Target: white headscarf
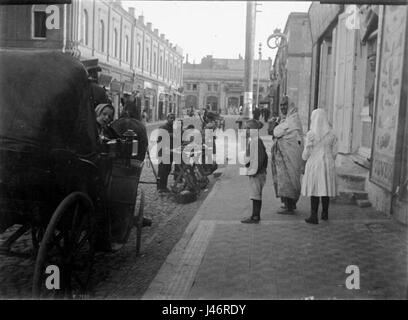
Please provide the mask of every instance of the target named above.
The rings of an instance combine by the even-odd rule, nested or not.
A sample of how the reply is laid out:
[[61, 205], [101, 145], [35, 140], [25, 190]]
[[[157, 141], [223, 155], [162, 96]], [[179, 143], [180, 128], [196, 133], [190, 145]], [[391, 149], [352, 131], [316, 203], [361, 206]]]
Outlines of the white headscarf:
[[311, 125], [310, 130], [313, 134], [314, 138], [316, 142], [320, 141], [331, 129], [326, 112], [324, 109], [318, 108], [313, 111], [311, 115]]

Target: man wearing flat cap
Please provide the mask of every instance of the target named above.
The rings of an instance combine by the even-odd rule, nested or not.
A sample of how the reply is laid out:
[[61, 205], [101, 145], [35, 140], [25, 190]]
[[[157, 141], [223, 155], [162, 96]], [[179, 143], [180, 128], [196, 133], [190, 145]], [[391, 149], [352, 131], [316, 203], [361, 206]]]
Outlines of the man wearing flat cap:
[[[159, 193], [167, 193], [171, 191], [167, 187], [168, 177], [171, 171], [173, 159], [173, 152], [171, 151], [173, 147], [173, 124], [175, 120], [175, 113], [168, 113], [167, 118], [167, 122], [159, 128], [168, 132], [170, 139], [170, 146], [166, 147], [165, 150], [170, 153], [170, 163], [163, 163], [163, 159], [158, 165], [158, 175], [157, 188]], [[158, 153], [159, 159], [163, 157], [163, 152], [161, 148]], [[163, 139], [159, 135], [158, 142], [159, 142]]]
[[[252, 201], [252, 215], [249, 217], [242, 220], [241, 223], [259, 223], [262, 204], [262, 193], [266, 180], [266, 171], [268, 162], [268, 158], [264, 144], [262, 140], [259, 136], [259, 130], [264, 126], [259, 120], [251, 119], [246, 121], [244, 125], [247, 130], [246, 165], [247, 170], [246, 174], [249, 176], [250, 194], [250, 198]], [[250, 137], [250, 130], [257, 130], [257, 134], [256, 137]]]

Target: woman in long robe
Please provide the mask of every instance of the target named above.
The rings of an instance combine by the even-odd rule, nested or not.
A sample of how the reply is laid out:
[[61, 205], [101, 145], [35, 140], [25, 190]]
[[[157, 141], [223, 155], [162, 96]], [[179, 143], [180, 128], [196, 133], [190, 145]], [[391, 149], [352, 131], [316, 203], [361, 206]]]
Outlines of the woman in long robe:
[[303, 145], [303, 141], [302, 137], [303, 133], [302, 126], [297, 110], [292, 102], [288, 109], [289, 99], [283, 99], [281, 106], [282, 114], [287, 110], [286, 117], [274, 128], [273, 133], [274, 139], [271, 152], [272, 158], [272, 174], [276, 196], [281, 198], [285, 209], [277, 212], [281, 214], [294, 214], [301, 190], [301, 177], [304, 167], [304, 162], [302, 158]]

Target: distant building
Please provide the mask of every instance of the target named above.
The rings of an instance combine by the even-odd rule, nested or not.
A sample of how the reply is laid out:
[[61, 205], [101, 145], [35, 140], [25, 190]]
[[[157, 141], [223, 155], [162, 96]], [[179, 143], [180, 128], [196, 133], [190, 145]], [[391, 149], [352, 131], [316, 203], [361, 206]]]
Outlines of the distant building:
[[[243, 106], [244, 84], [244, 59], [218, 59], [208, 55], [202, 59], [200, 64], [190, 64], [187, 60], [183, 67], [184, 73], [183, 77], [184, 89], [184, 100], [182, 104], [184, 108], [190, 108], [201, 109], [210, 104], [212, 111], [219, 112], [223, 114], [238, 114], [239, 107]], [[259, 105], [271, 106], [270, 87], [270, 72], [273, 61], [269, 60], [261, 60], [260, 73]], [[254, 84], [253, 88], [254, 98], [254, 105], [256, 100], [255, 97], [257, 90], [257, 80], [258, 60], [254, 60]]]
[[107, 88], [115, 105], [118, 109], [120, 99], [128, 95], [134, 95], [142, 109], [146, 108], [150, 120], [164, 119], [166, 113], [170, 111], [178, 113], [178, 108], [181, 98], [183, 54], [181, 48], [169, 42], [157, 29], [152, 30], [152, 23], [145, 23], [143, 16], [135, 17], [135, 11], [131, 7], [128, 12], [122, 7], [120, 1], [97, 0], [99, 1], [73, 0], [71, 4], [57, 5], [60, 12], [60, 29], [47, 29], [45, 23], [47, 16], [46, 5], [12, 5], [0, 6], [0, 47], [36, 50], [52, 50], [70, 53], [81, 60], [97, 59], [102, 70], [99, 76], [99, 82]]
[[305, 133], [308, 127], [310, 87], [310, 80], [312, 53], [312, 43], [309, 19], [308, 13], [294, 13], [289, 14], [283, 34], [285, 34], [288, 40], [287, 46], [279, 48], [273, 64], [273, 85], [275, 100], [274, 98], [273, 113], [278, 116], [279, 111], [279, 104], [280, 100], [283, 95], [288, 95], [291, 102], [294, 102], [298, 110]]

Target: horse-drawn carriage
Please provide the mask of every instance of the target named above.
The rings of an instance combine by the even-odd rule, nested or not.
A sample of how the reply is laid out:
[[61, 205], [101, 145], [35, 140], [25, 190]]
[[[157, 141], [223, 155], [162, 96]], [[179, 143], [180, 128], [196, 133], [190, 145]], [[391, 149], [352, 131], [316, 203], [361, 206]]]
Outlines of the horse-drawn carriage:
[[13, 242], [31, 231], [34, 256], [36, 260], [33, 281], [33, 295], [38, 296], [48, 292], [45, 281], [47, 266], [57, 266], [60, 271], [60, 296], [67, 296], [86, 292], [91, 275], [95, 250], [109, 250], [114, 245], [122, 245], [128, 241], [132, 226], [137, 226], [137, 251], [140, 246], [140, 234], [142, 225], [144, 197], [141, 193], [139, 209], [135, 210], [139, 180], [144, 163], [134, 159], [134, 137], [131, 133], [105, 146], [98, 136], [90, 86], [86, 69], [77, 59], [61, 53], [39, 53], [2, 50], [0, 56], [0, 233], [15, 229], [9, 238], [0, 245], [1, 254], [13, 254]]

